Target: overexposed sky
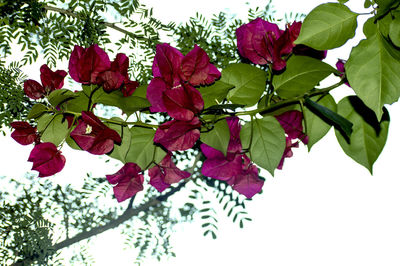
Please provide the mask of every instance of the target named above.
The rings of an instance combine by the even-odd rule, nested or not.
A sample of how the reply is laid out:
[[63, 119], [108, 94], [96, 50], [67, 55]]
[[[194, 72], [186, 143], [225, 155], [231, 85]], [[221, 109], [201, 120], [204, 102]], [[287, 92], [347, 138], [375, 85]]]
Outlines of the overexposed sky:
[[[265, 174], [266, 180], [262, 195], [256, 195], [247, 210], [254, 221], [246, 224], [243, 230], [221, 215], [217, 241], [203, 237], [199, 223], [177, 225], [172, 241], [177, 258], [159, 263], [151, 259], [145, 262], [144, 266], [161, 265], [182, 265], [201, 266], [206, 265], [303, 266], [371, 266], [376, 265], [395, 266], [400, 265], [400, 177], [397, 166], [399, 162], [397, 154], [399, 145], [397, 139], [400, 134], [400, 104], [396, 103], [388, 108], [392, 118], [387, 143], [380, 157], [375, 164], [373, 176], [364, 168], [345, 155], [338, 144], [332, 131], [308, 153], [304, 146], [294, 150], [294, 157], [285, 160], [283, 171], [276, 171], [275, 178]], [[237, 13], [242, 18], [248, 7], [262, 6], [266, 1], [247, 1], [205, 0], [200, 1], [158, 0], [148, 0], [144, 2], [154, 6], [154, 15], [165, 20], [185, 21], [197, 11], [208, 16], [221, 10]], [[134, 251], [121, 251], [123, 247], [123, 240], [117, 232], [107, 232], [95, 244], [92, 249], [98, 265], [132, 265], [131, 257]], [[0, 175], [13, 176], [22, 176], [32, 165], [26, 162], [32, 147], [22, 147], [9, 138], [0, 137], [0, 145], [6, 152], [0, 153], [0, 160], [2, 164]], [[100, 175], [101, 171], [94, 165], [101, 161], [93, 156], [75, 151], [67, 159], [68, 180], [63, 173], [51, 178], [63, 182], [69, 182], [69, 178], [80, 178], [84, 169]], [[273, 2], [280, 15], [290, 11], [308, 13], [312, 8], [325, 1], [310, 0], [298, 1], [281, 0]], [[346, 59], [352, 46], [357, 44], [362, 35], [358, 35], [358, 39], [352, 40], [343, 47], [328, 53], [327, 63], [334, 64], [338, 57]], [[349, 0], [351, 8], [356, 11], [362, 11], [363, 0]], [[343, 86], [343, 92], [334, 93], [334, 97], [340, 97], [351, 91]], [[107, 173], [114, 173], [116, 169], [109, 169]]]

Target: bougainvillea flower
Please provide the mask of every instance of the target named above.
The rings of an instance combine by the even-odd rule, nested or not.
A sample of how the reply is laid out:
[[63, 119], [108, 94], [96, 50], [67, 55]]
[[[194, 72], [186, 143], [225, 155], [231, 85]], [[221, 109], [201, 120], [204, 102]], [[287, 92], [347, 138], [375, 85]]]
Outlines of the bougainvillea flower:
[[212, 64], [211, 65], [209, 57], [203, 49], [196, 45], [182, 60], [181, 65], [181, 76], [182, 80], [189, 82], [193, 86], [212, 84], [215, 80], [220, 78], [221, 74], [217, 68]]
[[10, 123], [11, 127], [15, 129], [11, 134], [11, 137], [17, 142], [22, 145], [28, 145], [39, 141], [39, 136], [38, 136], [36, 127], [32, 127], [29, 123], [22, 121], [17, 121]]
[[275, 117], [281, 125], [287, 135], [290, 139], [300, 139], [306, 144], [308, 143], [308, 139], [304, 133], [303, 132], [303, 127], [302, 123], [303, 119], [303, 115], [302, 112], [295, 110], [290, 110], [292, 111], [288, 111], [276, 116]]
[[158, 44], [156, 48], [156, 53], [153, 64], [153, 73], [154, 77], [147, 88], [147, 98], [151, 104], [150, 111], [155, 112], [167, 112], [172, 117], [179, 120], [191, 120], [195, 114], [202, 110], [204, 103], [200, 93], [191, 86], [206, 85], [212, 84], [216, 79], [220, 78], [220, 73], [216, 67], [210, 63], [209, 57], [203, 49], [196, 45], [185, 57], [177, 49], [172, 47], [168, 44], [163, 44]]
[[308, 137], [303, 132], [303, 127], [302, 123], [303, 119], [303, 115], [302, 112], [295, 110], [291, 110], [276, 116], [275, 117], [281, 125], [287, 135], [286, 140], [286, 147], [283, 154], [280, 162], [277, 168], [281, 170], [283, 166], [284, 159], [292, 157], [293, 155], [291, 148], [298, 147], [298, 141], [292, 143], [292, 140], [297, 139], [301, 140], [304, 144], [308, 144]]
[[156, 49], [156, 54], [154, 58], [152, 69], [154, 77], [158, 77], [164, 80], [168, 87], [174, 87], [180, 83], [180, 76], [179, 78], [181, 62], [183, 58], [183, 56], [181, 52], [175, 48], [166, 43], [162, 44], [157, 44]]
[[159, 143], [165, 147], [169, 151], [186, 150], [192, 148], [200, 136], [200, 130], [201, 124], [200, 120], [195, 116], [191, 121], [183, 121], [175, 120], [169, 121], [159, 126], [156, 131], [154, 139], [154, 142]]
[[82, 114], [82, 118], [78, 122], [78, 124], [75, 129], [71, 132], [70, 136], [78, 145], [82, 149], [96, 155], [100, 155], [111, 152], [115, 144], [121, 144], [121, 138], [118, 133], [114, 130], [109, 128], [105, 125], [91, 112], [83, 111]]
[[233, 188], [235, 190], [239, 193], [245, 196], [249, 199], [253, 197], [256, 194], [260, 192], [264, 184], [263, 180], [259, 178], [258, 171], [257, 167], [251, 163], [250, 159], [245, 155], [243, 155], [243, 161], [242, 170], [240, 174], [233, 177], [232, 179], [228, 180], [228, 184], [230, 184]]
[[160, 192], [164, 191], [167, 188], [172, 184], [178, 182], [183, 179], [187, 178], [191, 175], [189, 172], [183, 171], [176, 167], [171, 158], [172, 153], [168, 153], [161, 162], [157, 165], [149, 169], [150, 183], [155, 188]]
[[124, 54], [118, 53], [116, 57], [112, 63], [111, 61], [111, 68], [99, 74], [97, 78], [98, 83], [103, 85], [103, 89], [107, 92], [109, 92], [120, 89], [123, 93], [125, 97], [130, 96], [139, 85], [139, 83], [135, 81], [130, 81], [128, 74], [129, 61], [128, 57]]
[[132, 197], [138, 192], [143, 190], [144, 176], [140, 172], [142, 171], [140, 167], [134, 163], [128, 161], [119, 171], [112, 175], [105, 175], [110, 184], [116, 185], [113, 188], [114, 194], [118, 202], [121, 202]]
[[111, 65], [111, 62], [108, 56], [96, 43], [85, 49], [85, 48], [75, 45], [74, 49], [71, 54], [69, 62], [69, 73], [72, 79], [80, 83], [85, 84], [96, 84], [99, 82], [97, 78], [100, 73], [110, 69]]
[[294, 42], [297, 38], [299, 34], [301, 26], [301, 22], [294, 22], [286, 27], [285, 31], [279, 29], [277, 25], [266, 21], [260, 18], [258, 18], [248, 23], [243, 25], [236, 30], [237, 42], [238, 49], [241, 56], [248, 59], [253, 63], [263, 65], [268, 64], [272, 64], [272, 69], [279, 71], [286, 67], [286, 62], [282, 57], [291, 53], [293, 48], [295, 46]]
[[[342, 77], [345, 76], [345, 68], [344, 66], [346, 62], [346, 60], [340, 59], [339, 58], [336, 64], [336, 67], [339, 72], [340, 72], [342, 73], [338, 76]], [[346, 77], [344, 77], [345, 83], [347, 86], [351, 87]]]
[[168, 114], [173, 118], [179, 120], [188, 121], [192, 120], [195, 115], [201, 112], [204, 106], [204, 102], [201, 93], [196, 89], [188, 84], [182, 84], [168, 90], [165, 90], [162, 96], [163, 103]]
[[250, 160], [246, 155], [241, 153], [242, 149], [240, 138], [240, 128], [239, 119], [236, 117], [228, 117], [227, 121], [231, 134], [226, 156], [221, 152], [205, 144], [201, 144], [201, 149], [203, 153], [207, 158], [204, 162], [201, 170], [202, 174], [216, 179], [225, 181], [234, 188], [233, 189], [249, 198], [260, 192], [264, 183], [265, 182], [258, 177], [258, 170], [256, 166], [252, 164]]
[[27, 96], [32, 99], [40, 99], [44, 97], [52, 91], [62, 88], [64, 83], [64, 79], [67, 74], [68, 73], [62, 70], [58, 70], [54, 72], [45, 64], [41, 66], [40, 71], [41, 72], [40, 76], [42, 84], [41, 84], [34, 80], [29, 79], [24, 82], [24, 91]]
[[42, 143], [35, 145], [29, 156], [28, 161], [33, 163], [32, 170], [35, 170], [39, 172], [39, 177], [45, 177], [53, 175], [61, 171], [64, 166], [66, 161], [65, 158], [53, 143], [47, 142], [46, 143]]
[[43, 88], [44, 87], [45, 91], [50, 92], [54, 90], [60, 89], [63, 87], [64, 83], [64, 78], [66, 77], [67, 73], [66, 71], [62, 70], [58, 70], [54, 72], [45, 64], [41, 66], [40, 70], [41, 74], [40, 76], [42, 84]]
[[298, 141], [294, 142], [288, 137], [286, 137], [286, 146], [283, 154], [279, 164], [277, 168], [277, 169], [282, 170], [283, 165], [285, 158], [289, 158], [293, 156], [293, 153], [292, 148], [296, 148], [300, 146], [299, 145]]
[[46, 93], [45, 90], [41, 84], [34, 80], [30, 79], [24, 82], [24, 91], [27, 96], [32, 99], [36, 99], [34, 100], [40, 99], [44, 97]]

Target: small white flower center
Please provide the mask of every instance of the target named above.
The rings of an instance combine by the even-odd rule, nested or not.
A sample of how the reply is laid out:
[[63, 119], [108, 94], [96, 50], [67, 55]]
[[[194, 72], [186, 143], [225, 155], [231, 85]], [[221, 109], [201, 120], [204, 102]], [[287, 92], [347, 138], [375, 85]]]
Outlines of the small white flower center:
[[92, 127], [89, 125], [87, 125], [86, 129], [85, 134], [90, 134], [92, 131]]

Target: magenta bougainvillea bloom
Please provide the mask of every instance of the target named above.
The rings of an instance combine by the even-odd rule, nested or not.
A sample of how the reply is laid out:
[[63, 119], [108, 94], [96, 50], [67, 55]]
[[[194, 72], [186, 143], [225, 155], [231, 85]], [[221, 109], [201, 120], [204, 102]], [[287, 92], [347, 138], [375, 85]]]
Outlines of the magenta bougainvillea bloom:
[[60, 89], [63, 87], [64, 83], [64, 78], [66, 77], [67, 73], [66, 71], [62, 70], [58, 70], [54, 72], [45, 64], [41, 66], [40, 70], [41, 74], [40, 76], [42, 84], [45, 90], [46, 91], [50, 92], [54, 90]]
[[125, 97], [130, 96], [135, 90], [139, 86], [138, 82], [130, 80], [128, 75], [129, 59], [125, 54], [119, 53], [111, 64], [111, 68], [99, 74], [97, 79], [99, 83], [103, 85], [103, 89], [107, 92], [110, 92], [116, 90], [121, 89]]
[[85, 84], [96, 84], [98, 83], [97, 79], [99, 74], [111, 68], [111, 62], [108, 56], [96, 43], [85, 49], [86, 48], [76, 45], [75, 46], [70, 57], [69, 64], [69, 73], [72, 79], [80, 83]]
[[41, 66], [40, 71], [41, 72], [40, 76], [42, 84], [34, 80], [30, 79], [24, 82], [24, 91], [26, 95], [30, 98], [35, 100], [40, 99], [44, 97], [51, 92], [57, 89], [61, 89], [64, 83], [64, 79], [67, 74], [68, 73], [62, 70], [58, 70], [54, 72], [45, 64]]
[[208, 56], [205, 51], [196, 45], [186, 56], [183, 56], [180, 51], [172, 47], [168, 44], [158, 44], [156, 48], [156, 53], [152, 68], [154, 77], [150, 83], [147, 90], [147, 98], [151, 105], [150, 110], [153, 112], [167, 112], [172, 117], [179, 120], [184, 120], [188, 121], [192, 119], [194, 115], [201, 111], [204, 105], [201, 95], [193, 86], [212, 84], [216, 79], [220, 78], [220, 73], [215, 66], [211, 64]]
[[47, 142], [46, 143], [42, 143], [35, 145], [29, 156], [28, 161], [33, 163], [32, 170], [35, 170], [39, 172], [39, 177], [45, 177], [53, 175], [61, 171], [64, 166], [66, 161], [65, 158], [53, 143]]
[[161, 162], [157, 165], [149, 169], [148, 173], [150, 177], [150, 184], [154, 187], [160, 192], [164, 191], [167, 188], [172, 184], [178, 182], [183, 179], [188, 178], [191, 174], [185, 171], [180, 170], [173, 162], [171, 158], [172, 153], [168, 153]]
[[111, 152], [115, 144], [121, 144], [121, 138], [117, 132], [109, 128], [105, 125], [91, 112], [83, 111], [82, 114], [82, 118], [78, 122], [78, 124], [75, 129], [71, 132], [70, 136], [78, 145], [82, 149], [92, 154], [99, 155], [105, 154]]
[[301, 22], [294, 22], [286, 27], [285, 31], [279, 29], [277, 25], [264, 20], [260, 18], [258, 18], [248, 23], [243, 25], [236, 30], [237, 44], [240, 55], [248, 59], [255, 64], [265, 65], [266, 64], [272, 64], [272, 68], [278, 72], [286, 67], [286, 62], [282, 57], [291, 53], [295, 44], [293, 43], [297, 38], [299, 34], [301, 26]]
[[193, 146], [200, 136], [200, 130], [201, 124], [200, 120], [195, 116], [191, 121], [185, 121], [175, 120], [169, 121], [159, 126], [155, 133], [154, 142], [159, 143], [165, 147], [169, 151], [186, 150], [193, 147]]
[[[342, 59], [338, 59], [337, 64], [336, 62], [336, 67], [339, 72], [340, 72], [342, 73], [338, 76], [342, 77], [345, 76], [345, 68], [344, 66], [347, 61]], [[344, 77], [345, 83], [348, 87], [351, 87], [346, 77]]]
[[215, 80], [220, 78], [221, 73], [219, 71], [214, 65], [210, 63], [210, 60], [206, 52], [198, 46], [196, 44], [193, 49], [182, 59], [181, 66], [181, 79], [189, 83], [194, 86], [203, 85], [207, 85], [212, 84]]
[[309, 143], [308, 142], [308, 137], [303, 132], [303, 127], [302, 123], [303, 119], [303, 115], [302, 112], [295, 110], [291, 110], [276, 116], [275, 117], [281, 125], [287, 135], [286, 140], [286, 147], [283, 154], [280, 162], [277, 168], [281, 170], [283, 166], [284, 159], [292, 157], [293, 155], [291, 148], [299, 147], [298, 141], [293, 143], [292, 140], [299, 139], [305, 144]]
[[29, 123], [22, 121], [17, 121], [10, 123], [11, 127], [15, 130], [11, 133], [11, 137], [17, 142], [22, 145], [27, 145], [31, 144], [35, 142], [39, 142], [39, 136], [38, 136], [36, 127], [32, 127]]
[[229, 117], [227, 121], [231, 134], [226, 156], [221, 152], [205, 144], [201, 144], [201, 149], [203, 153], [207, 158], [204, 162], [201, 170], [202, 174], [216, 179], [225, 181], [234, 188], [233, 189], [251, 199], [256, 194], [260, 192], [265, 182], [258, 177], [258, 170], [256, 166], [252, 164], [250, 160], [246, 155], [241, 153], [242, 149], [240, 138], [240, 128], [239, 119], [236, 117]]
[[140, 167], [134, 163], [128, 161], [119, 171], [112, 175], [105, 175], [109, 183], [115, 185], [113, 188], [114, 194], [118, 202], [121, 202], [132, 197], [138, 192], [143, 190], [144, 176], [140, 172], [142, 171]]

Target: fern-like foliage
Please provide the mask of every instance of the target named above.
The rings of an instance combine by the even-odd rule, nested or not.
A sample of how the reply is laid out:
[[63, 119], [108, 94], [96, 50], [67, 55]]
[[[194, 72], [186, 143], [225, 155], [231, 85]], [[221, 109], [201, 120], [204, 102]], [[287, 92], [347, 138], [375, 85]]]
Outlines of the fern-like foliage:
[[17, 120], [27, 119], [26, 118], [28, 112], [28, 108], [32, 107], [32, 102], [25, 95], [23, 89], [23, 80], [27, 78], [20, 69], [21, 65], [22, 64], [14, 62], [7, 67], [0, 65], [0, 131], [3, 126], [9, 126], [10, 122]]

